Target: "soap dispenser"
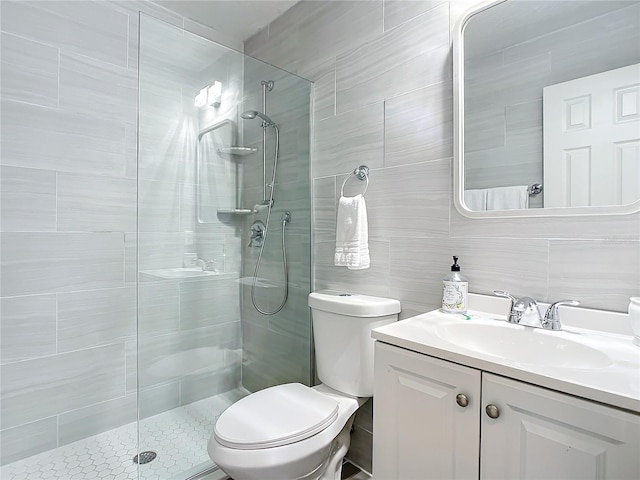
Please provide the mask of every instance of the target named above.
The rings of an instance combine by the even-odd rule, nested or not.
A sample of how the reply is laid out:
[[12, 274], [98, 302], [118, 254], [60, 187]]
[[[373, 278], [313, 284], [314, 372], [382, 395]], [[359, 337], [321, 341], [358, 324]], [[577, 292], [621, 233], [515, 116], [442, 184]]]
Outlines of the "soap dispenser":
[[451, 272], [443, 280], [442, 311], [446, 313], [466, 313], [467, 307], [468, 281], [460, 274], [460, 267], [457, 262], [459, 257], [453, 256], [454, 263], [451, 267]]

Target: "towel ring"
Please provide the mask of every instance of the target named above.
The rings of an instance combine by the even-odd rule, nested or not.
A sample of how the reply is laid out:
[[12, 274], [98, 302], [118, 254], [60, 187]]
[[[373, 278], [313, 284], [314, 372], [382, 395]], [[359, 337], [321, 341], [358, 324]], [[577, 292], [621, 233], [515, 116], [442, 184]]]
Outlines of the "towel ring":
[[365, 165], [361, 165], [355, 169], [351, 174], [347, 176], [343, 182], [341, 189], [341, 196], [344, 197], [344, 188], [348, 180], [352, 175], [361, 180], [365, 180], [366, 182], [364, 190], [362, 193], [363, 196], [365, 194], [368, 188], [369, 184], [369, 168]]

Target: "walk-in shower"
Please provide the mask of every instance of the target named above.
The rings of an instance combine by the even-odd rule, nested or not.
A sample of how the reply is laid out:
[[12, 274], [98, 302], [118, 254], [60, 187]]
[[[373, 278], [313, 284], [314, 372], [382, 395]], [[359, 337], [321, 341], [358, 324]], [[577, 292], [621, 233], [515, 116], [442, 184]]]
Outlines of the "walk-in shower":
[[[19, 188], [26, 183], [42, 185], [47, 212], [27, 220], [45, 225], [9, 233], [11, 250], [3, 248], [3, 277], [30, 279], [23, 282], [3, 282], [2, 316], [26, 328], [7, 331], [3, 322], [2, 461], [0, 476], [4, 480], [103, 478], [107, 480], [186, 480], [217, 471], [206, 451], [216, 418], [228, 406], [253, 391], [286, 382], [311, 383], [311, 324], [306, 299], [310, 289], [310, 82], [144, 14], [139, 17], [139, 41], [128, 41], [139, 13], [131, 11], [130, 23], [105, 37], [104, 59], [77, 55], [82, 42], [61, 43], [60, 47], [38, 46], [55, 60], [92, 71], [91, 82], [82, 82], [61, 67], [60, 86], [81, 91], [80, 100], [58, 105], [57, 82], [52, 104], [36, 105], [44, 96], [29, 96], [24, 102], [9, 101], [3, 115], [18, 134], [9, 147], [23, 150], [35, 131], [55, 143], [55, 152], [26, 148], [48, 169], [3, 167], [3, 186], [14, 178]], [[76, 28], [74, 8], [87, 8], [87, 21], [110, 12], [109, 21], [121, 21], [127, 2], [81, 2], [73, 8], [29, 2], [3, 2], [16, 19], [42, 19], [58, 10], [66, 28]], [[264, 223], [262, 247], [248, 247], [251, 223]], [[40, 259], [53, 267], [44, 274], [28, 267]], [[55, 171], [60, 161], [80, 171]], [[11, 48], [19, 48], [26, 39], [15, 37]], [[22, 136], [20, 119], [30, 119]], [[268, 111], [264, 100], [263, 91], [269, 91]], [[31, 237], [37, 238], [37, 249], [32, 251]], [[56, 217], [56, 207], [68, 213]], [[255, 302], [268, 318], [254, 308]]]
[[[311, 382], [309, 313], [304, 300], [310, 288], [309, 261], [289, 273], [286, 259], [285, 236], [308, 242], [309, 228], [303, 219], [297, 231], [287, 225], [298, 226], [297, 213], [308, 218], [310, 202], [303, 212], [297, 202], [300, 189], [309, 192], [309, 159], [308, 150], [310, 85], [307, 81], [188, 33], [176, 38], [179, 30], [149, 18], [141, 23], [140, 60], [139, 184], [146, 181], [162, 190], [162, 209], [158, 209], [158, 188], [139, 188], [138, 266], [139, 270], [139, 309], [159, 312], [157, 320], [150, 319], [139, 338], [138, 375], [140, 402], [140, 449], [157, 451], [156, 463], [166, 454], [145, 427], [148, 421], [173, 411], [180, 419], [197, 413], [192, 422], [202, 432], [193, 451], [179, 449], [184, 456], [192, 458], [189, 474], [211, 465], [205, 447], [217, 415], [231, 403], [259, 387], [290, 381]], [[216, 103], [194, 107], [193, 95], [218, 81], [222, 88]], [[249, 247], [248, 228], [255, 221], [265, 222], [261, 247]], [[294, 164], [308, 173], [294, 178], [285, 174]], [[273, 356], [273, 349], [285, 352], [293, 342], [300, 344], [295, 353]], [[176, 42], [161, 50], [147, 39]], [[269, 324], [252, 318], [256, 311], [271, 316]], [[299, 297], [288, 309], [290, 294]], [[310, 258], [309, 250], [300, 251], [301, 258]], [[165, 311], [174, 302], [172, 318]], [[180, 106], [176, 116], [174, 98]], [[301, 370], [294, 362], [306, 365]], [[173, 222], [166, 218], [175, 213]]]

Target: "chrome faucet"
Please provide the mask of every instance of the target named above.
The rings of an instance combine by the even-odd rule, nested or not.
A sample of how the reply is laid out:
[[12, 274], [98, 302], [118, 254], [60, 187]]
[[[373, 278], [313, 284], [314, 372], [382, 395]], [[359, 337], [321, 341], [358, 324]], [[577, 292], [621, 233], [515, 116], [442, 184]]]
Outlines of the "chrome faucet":
[[554, 303], [549, 306], [543, 318], [541, 317], [537, 302], [532, 298], [526, 296], [517, 299], [512, 295], [504, 291], [494, 291], [493, 293], [497, 296], [511, 299], [510, 311], [507, 318], [507, 322], [529, 326], [535, 328], [541, 328], [549, 330], [561, 330], [562, 326], [560, 320], [558, 306], [565, 305], [578, 306], [580, 302], [573, 300], [562, 300]]
[[517, 299], [507, 292], [501, 291], [494, 291], [494, 294], [501, 297], [509, 298], [511, 302], [510, 312], [506, 320], [510, 323], [521, 324], [533, 326], [537, 325], [541, 325], [541, 318], [536, 301], [532, 298], [528, 297], [523, 297]]
[[199, 257], [196, 261], [196, 266], [200, 266], [203, 272], [210, 271], [216, 273], [218, 273], [215, 268], [215, 264], [213, 260], [204, 260], [200, 258]]

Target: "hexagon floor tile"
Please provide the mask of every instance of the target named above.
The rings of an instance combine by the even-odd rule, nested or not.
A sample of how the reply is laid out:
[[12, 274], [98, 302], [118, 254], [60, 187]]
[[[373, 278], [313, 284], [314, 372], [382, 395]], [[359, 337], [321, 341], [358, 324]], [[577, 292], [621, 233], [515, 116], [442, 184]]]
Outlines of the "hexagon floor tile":
[[171, 480], [185, 478], [212, 465], [206, 449], [216, 419], [224, 409], [248, 393], [243, 389], [238, 389], [205, 399], [141, 420], [139, 435], [141, 452], [150, 450], [157, 453], [157, 457], [147, 464], [137, 465], [132, 460], [136, 453], [138, 431], [136, 422], [5, 465], [0, 470], [0, 479], [6, 480]]

